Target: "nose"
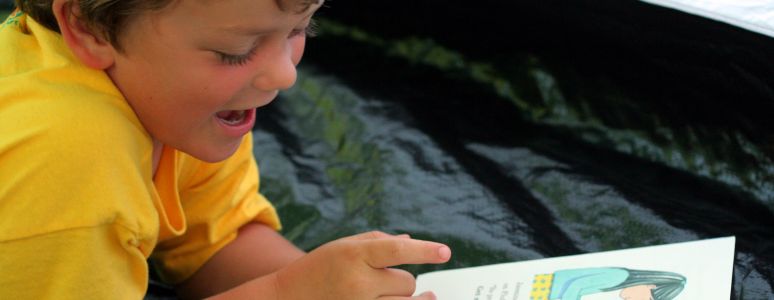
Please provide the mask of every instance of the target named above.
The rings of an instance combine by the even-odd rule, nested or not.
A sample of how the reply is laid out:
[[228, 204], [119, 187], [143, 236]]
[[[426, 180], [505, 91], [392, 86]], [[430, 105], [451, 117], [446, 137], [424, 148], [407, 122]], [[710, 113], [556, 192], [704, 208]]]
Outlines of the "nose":
[[258, 89], [264, 91], [271, 91], [288, 89], [294, 85], [297, 77], [296, 65], [293, 59], [293, 47], [288, 43], [282, 43], [285, 44], [275, 48], [272, 55], [268, 56], [264, 61], [264, 66], [254, 80], [253, 85]]

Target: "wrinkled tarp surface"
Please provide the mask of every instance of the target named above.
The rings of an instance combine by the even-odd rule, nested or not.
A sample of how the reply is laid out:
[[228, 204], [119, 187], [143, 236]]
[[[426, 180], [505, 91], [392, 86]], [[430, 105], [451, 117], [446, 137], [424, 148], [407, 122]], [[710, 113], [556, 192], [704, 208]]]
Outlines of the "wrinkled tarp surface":
[[771, 38], [695, 16], [635, 1], [541, 1], [523, 2], [482, 1], [457, 5], [429, 1], [329, 2], [321, 14], [321, 35], [310, 41], [297, 86], [261, 112], [255, 133], [256, 155], [262, 168], [263, 192], [276, 201], [286, 225], [285, 235], [307, 250], [329, 240], [367, 230], [378, 229], [449, 243], [454, 251], [454, 260], [444, 266], [411, 266], [406, 269], [417, 272], [609, 250], [733, 235], [737, 237], [732, 299], [773, 299], [774, 261], [774, 134], [771, 115], [774, 111], [774, 45]]

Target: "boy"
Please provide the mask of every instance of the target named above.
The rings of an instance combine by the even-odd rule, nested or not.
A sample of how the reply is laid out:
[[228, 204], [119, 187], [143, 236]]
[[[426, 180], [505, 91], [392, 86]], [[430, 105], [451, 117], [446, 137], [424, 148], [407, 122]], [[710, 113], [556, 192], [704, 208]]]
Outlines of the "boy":
[[[175, 284], [181, 296], [265, 299], [409, 299], [414, 292], [414, 278], [407, 272], [388, 267], [401, 264], [442, 263], [450, 258], [449, 248], [441, 244], [376, 232], [335, 240], [305, 255], [276, 232], [280, 224], [272, 206], [258, 192], [258, 173], [252, 153], [251, 129], [255, 120], [255, 109], [272, 101], [279, 90], [290, 88], [296, 78], [295, 68], [304, 50], [305, 32], [321, 2], [303, 0], [17, 0], [20, 11], [13, 13], [0, 29], [0, 151], [0, 299], [78, 298], [97, 299], [142, 298], [147, 286], [148, 269], [146, 259], [153, 261], [165, 281]], [[433, 299], [428, 292], [412, 299]]]

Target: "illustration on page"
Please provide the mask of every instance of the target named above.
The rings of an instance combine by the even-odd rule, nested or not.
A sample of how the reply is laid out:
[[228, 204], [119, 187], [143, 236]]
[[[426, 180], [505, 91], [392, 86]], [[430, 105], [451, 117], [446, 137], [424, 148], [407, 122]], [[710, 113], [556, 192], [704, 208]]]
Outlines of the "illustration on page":
[[683, 291], [687, 279], [683, 275], [671, 272], [661, 271], [628, 269], [620, 267], [602, 267], [598, 268], [582, 268], [558, 270], [550, 274], [535, 274], [529, 300], [581, 300], [583, 296], [593, 294], [620, 290], [619, 298], [629, 300], [672, 300]]

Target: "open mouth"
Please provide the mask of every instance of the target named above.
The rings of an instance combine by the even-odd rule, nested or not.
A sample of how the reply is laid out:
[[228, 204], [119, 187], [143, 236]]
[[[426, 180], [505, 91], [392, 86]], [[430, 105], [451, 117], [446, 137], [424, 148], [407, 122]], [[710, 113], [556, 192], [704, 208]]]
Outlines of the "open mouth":
[[221, 132], [227, 136], [236, 137], [241, 137], [248, 133], [251, 130], [255, 123], [256, 115], [255, 108], [251, 109], [243, 110], [226, 110], [217, 112], [213, 118], [223, 131]]
[[222, 111], [217, 113], [215, 116], [225, 124], [231, 126], [235, 126], [243, 124], [246, 120], [247, 112], [246, 110], [231, 110], [227, 111]]

